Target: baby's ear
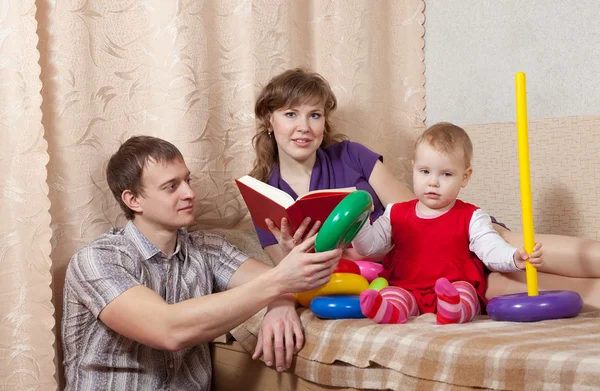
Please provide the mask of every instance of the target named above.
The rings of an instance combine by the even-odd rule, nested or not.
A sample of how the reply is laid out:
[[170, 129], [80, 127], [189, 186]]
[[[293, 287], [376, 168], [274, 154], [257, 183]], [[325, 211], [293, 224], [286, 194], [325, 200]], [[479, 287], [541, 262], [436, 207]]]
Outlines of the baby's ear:
[[463, 176], [463, 180], [461, 185], [463, 188], [466, 187], [471, 176], [473, 171], [472, 167], [468, 167], [465, 171]]

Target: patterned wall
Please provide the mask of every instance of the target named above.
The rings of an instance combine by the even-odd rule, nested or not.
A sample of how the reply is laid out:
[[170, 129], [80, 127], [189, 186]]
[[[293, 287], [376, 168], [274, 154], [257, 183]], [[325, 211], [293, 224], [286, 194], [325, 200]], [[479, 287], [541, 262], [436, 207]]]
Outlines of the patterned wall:
[[[531, 181], [535, 232], [577, 236], [593, 239], [600, 239], [600, 207], [598, 203], [600, 196], [600, 116], [580, 116], [576, 117], [555, 118], [530, 121], [529, 125]], [[465, 126], [472, 139], [474, 146], [473, 174], [471, 182], [462, 194], [462, 198], [476, 204], [485, 209], [515, 230], [521, 231], [521, 216], [517, 138], [517, 132], [515, 123], [496, 123]]]

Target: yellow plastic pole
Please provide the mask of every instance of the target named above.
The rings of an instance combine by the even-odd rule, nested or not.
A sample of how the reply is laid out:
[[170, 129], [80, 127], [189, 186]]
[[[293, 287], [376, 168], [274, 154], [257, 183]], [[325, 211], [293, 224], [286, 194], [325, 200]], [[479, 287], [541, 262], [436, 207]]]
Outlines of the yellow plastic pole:
[[[534, 237], [534, 226], [532, 206], [532, 197], [531, 192], [528, 137], [528, 125], [526, 95], [526, 78], [524, 73], [520, 72], [515, 75], [516, 89], [516, 106], [518, 138], [518, 143], [520, 174], [520, 183], [522, 210], [522, 218], [524, 241], [524, 247], [528, 254], [532, 254], [535, 242]], [[526, 277], [529, 296], [538, 296], [538, 291], [537, 270], [528, 261], [526, 264]]]

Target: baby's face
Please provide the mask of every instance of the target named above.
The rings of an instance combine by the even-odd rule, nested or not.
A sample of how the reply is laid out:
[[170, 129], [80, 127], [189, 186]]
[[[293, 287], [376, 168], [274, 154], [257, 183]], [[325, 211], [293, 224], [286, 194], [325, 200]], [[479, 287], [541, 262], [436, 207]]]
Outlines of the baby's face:
[[413, 163], [413, 190], [420, 202], [430, 210], [440, 211], [444, 211], [450, 208], [458, 196], [462, 187], [465, 187], [471, 174], [472, 168], [466, 166], [463, 152], [460, 148], [449, 153], [441, 152], [434, 148], [425, 141], [417, 146]]

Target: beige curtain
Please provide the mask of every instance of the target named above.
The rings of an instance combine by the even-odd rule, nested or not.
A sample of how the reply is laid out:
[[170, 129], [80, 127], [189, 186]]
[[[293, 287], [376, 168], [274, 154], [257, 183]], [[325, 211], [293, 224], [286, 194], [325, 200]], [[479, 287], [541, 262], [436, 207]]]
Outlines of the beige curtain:
[[63, 380], [59, 363], [55, 382], [54, 343], [57, 363], [61, 361], [60, 336], [61, 295], [66, 265], [76, 250], [111, 227], [123, 224], [124, 219], [108, 189], [104, 175], [106, 160], [127, 137], [139, 134], [158, 136], [177, 144], [195, 177], [193, 182], [198, 195], [197, 228], [228, 228], [248, 224], [247, 212], [232, 179], [248, 173], [254, 160], [251, 142], [255, 129], [253, 106], [256, 93], [270, 77], [292, 66], [305, 66], [321, 73], [329, 80], [340, 102], [334, 121], [341, 132], [383, 154], [388, 164], [406, 182], [411, 144], [424, 125], [423, 1], [342, 1], [249, 0], [207, 1], [99, 0], [31, 1], [12, 0], [1, 3], [0, 65], [2, 131], [0, 135], [1, 169], [0, 291], [2, 295], [0, 350], [0, 389], [55, 389]]
[[50, 243], [51, 233], [46, 165], [49, 158], [42, 125], [40, 68], [38, 64], [36, 8], [34, 1], [5, 1], [0, 4], [0, 389], [12, 390], [45, 389], [55, 388], [54, 371], [54, 326], [50, 270]]

